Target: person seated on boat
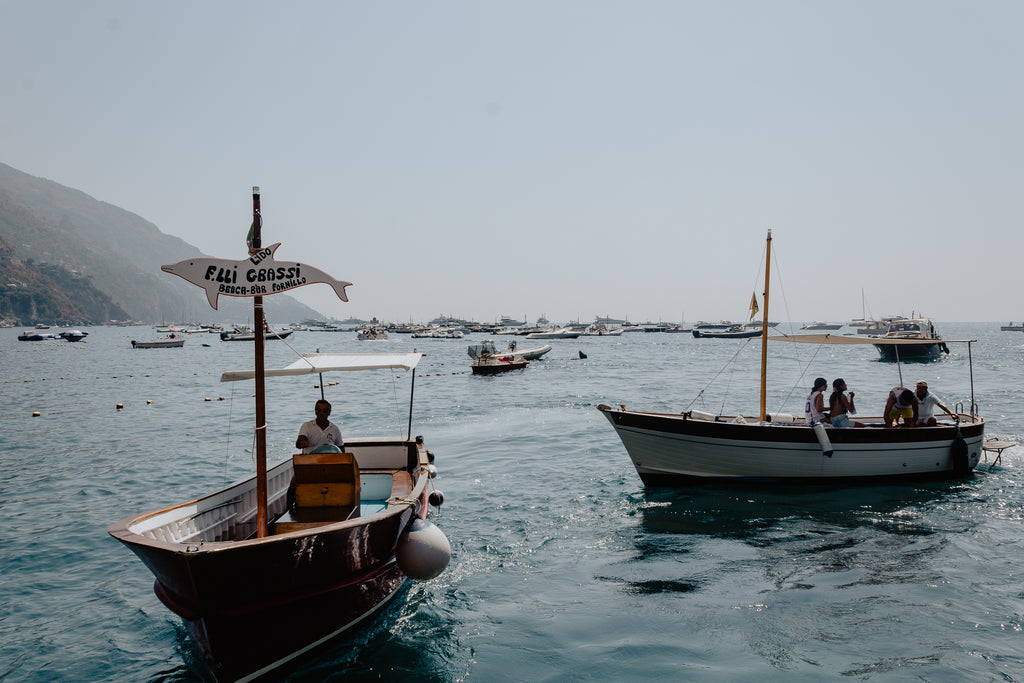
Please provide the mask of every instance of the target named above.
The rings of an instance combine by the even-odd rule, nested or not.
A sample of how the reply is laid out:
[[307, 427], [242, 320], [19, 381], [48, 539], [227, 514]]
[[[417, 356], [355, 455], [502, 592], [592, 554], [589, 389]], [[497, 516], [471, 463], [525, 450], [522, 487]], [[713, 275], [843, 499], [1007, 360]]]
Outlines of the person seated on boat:
[[315, 419], [301, 425], [297, 439], [294, 447], [302, 449], [302, 454], [307, 454], [320, 445], [330, 443], [344, 451], [343, 438], [339, 427], [328, 419], [331, 412], [331, 404], [322, 398], [315, 403]]
[[914, 392], [903, 387], [895, 387], [889, 392], [886, 405], [883, 414], [886, 428], [899, 426], [899, 419], [903, 417], [903, 427], [915, 427], [919, 416], [919, 401]]
[[820, 423], [830, 423], [830, 418], [825, 409], [823, 394], [829, 383], [825, 378], [819, 377], [815, 379], [812, 391], [807, 399], [805, 407], [805, 420], [808, 425], [812, 425]]
[[863, 427], [862, 423], [851, 421], [849, 415], [857, 413], [854, 403], [855, 392], [850, 391], [847, 397], [846, 391], [848, 387], [842, 378], [838, 378], [833, 381], [833, 391], [830, 396], [829, 403], [830, 409], [829, 413], [831, 426], [838, 428]]
[[916, 385], [915, 395], [919, 403], [919, 409], [917, 426], [937, 426], [937, 420], [934, 414], [936, 406], [949, 415], [952, 419], [957, 420], [955, 414], [945, 405], [941, 401], [937, 396], [929, 392], [928, 385], [925, 380], [919, 380]]

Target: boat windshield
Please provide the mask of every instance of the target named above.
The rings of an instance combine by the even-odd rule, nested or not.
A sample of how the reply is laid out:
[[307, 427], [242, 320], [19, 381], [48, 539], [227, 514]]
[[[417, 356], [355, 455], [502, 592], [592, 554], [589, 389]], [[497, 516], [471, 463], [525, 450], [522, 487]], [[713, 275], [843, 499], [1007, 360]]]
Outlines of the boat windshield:
[[469, 345], [467, 352], [470, 357], [474, 359], [484, 355], [496, 355], [497, 351], [493, 341], [488, 340], [479, 344]]
[[915, 322], [901, 322], [899, 323], [893, 323], [889, 325], [888, 332], [921, 332], [921, 326]]

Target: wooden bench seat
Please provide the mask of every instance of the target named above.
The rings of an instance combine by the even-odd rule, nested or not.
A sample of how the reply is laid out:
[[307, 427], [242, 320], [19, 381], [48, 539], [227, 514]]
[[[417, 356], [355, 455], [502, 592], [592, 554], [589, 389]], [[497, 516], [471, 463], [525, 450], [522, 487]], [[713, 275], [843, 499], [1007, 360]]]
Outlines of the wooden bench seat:
[[279, 518], [270, 525], [270, 534], [281, 534], [316, 527], [326, 524], [348, 520], [360, 516], [360, 505], [353, 506], [325, 506], [306, 508], [293, 508], [287, 511]]
[[360, 498], [360, 487], [359, 468], [352, 453], [311, 453], [294, 455], [293, 462], [295, 489], [295, 508], [312, 508], [358, 506]]
[[[385, 476], [390, 478], [390, 489], [383, 485], [367, 485], [371, 496], [380, 495], [380, 500], [366, 501], [366, 515], [385, 509], [387, 499], [383, 497], [390, 491], [388, 499], [409, 497], [413, 489], [413, 478], [406, 470], [366, 469], [361, 471], [348, 453], [295, 456], [294, 504], [270, 525], [270, 534], [279, 534], [306, 529], [355, 518], [364, 512], [360, 503], [360, 476], [374, 477]], [[348, 501], [341, 504], [321, 505], [323, 501]], [[298, 458], [309, 458], [314, 455], [318, 456], [314, 460], [299, 461]], [[348, 474], [342, 473], [342, 469], [347, 467]], [[354, 475], [354, 480], [348, 480], [349, 474]], [[332, 469], [332, 465], [340, 465], [339, 469]], [[343, 481], [335, 481], [340, 477]]]

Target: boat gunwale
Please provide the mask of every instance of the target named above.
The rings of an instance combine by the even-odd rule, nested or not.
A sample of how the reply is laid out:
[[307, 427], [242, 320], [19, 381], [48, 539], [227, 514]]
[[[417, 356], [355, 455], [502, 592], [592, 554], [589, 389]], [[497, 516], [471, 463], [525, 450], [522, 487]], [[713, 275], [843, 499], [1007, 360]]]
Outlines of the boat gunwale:
[[[710, 420], [692, 417], [684, 413], [659, 413], [618, 409], [602, 404], [596, 407], [612, 421], [615, 428], [654, 429], [641, 423], [655, 421], [681, 426], [667, 433], [688, 434], [701, 437], [738, 439], [743, 441], [798, 442], [816, 442], [813, 429], [804, 422], [784, 423], [760, 422], [753, 418], [751, 422], [739, 423], [733, 422], [734, 416], [725, 416], [720, 420]], [[834, 444], [867, 444], [877, 441], [876, 437], [884, 434], [886, 443], [906, 443], [943, 441], [951, 438], [950, 433], [959, 433], [966, 438], [975, 436], [975, 432], [982, 434], [986, 423], [983, 417], [960, 413], [961, 421], [957, 423], [944, 422], [934, 426], [907, 428], [888, 428], [881, 426], [868, 426], [861, 428], [840, 428], [824, 425], [827, 433]], [[858, 417], [858, 421], [873, 420], [876, 424], [883, 421], [882, 417]], [[793, 439], [795, 433], [805, 438]], [[629, 424], [622, 424], [624, 417]]]
[[[411, 506], [419, 513], [420, 499], [429, 480], [425, 463], [420, 462], [411, 469], [420, 470], [407, 497], [385, 499], [387, 505], [385, 509], [369, 514], [297, 530], [272, 534], [262, 538], [255, 536], [234, 540], [209, 541], [198, 539], [174, 542], [152, 537], [145, 532], [199, 518], [212, 510], [242, 503], [245, 493], [255, 490], [256, 484], [255, 474], [203, 496], [180, 503], [139, 513], [119, 520], [108, 527], [108, 534], [130, 546], [135, 545], [161, 549], [176, 553], [192, 555], [201, 552], [213, 552], [260, 545], [282, 539], [299, 537], [368, 525], [403, 513]], [[132, 528], [157, 516], [181, 510], [185, 514], [170, 517], [167, 521], [139, 531]], [[292, 460], [288, 457], [268, 470], [268, 475], [284, 476], [291, 471]], [[409, 467], [397, 468], [367, 468], [362, 471], [368, 474], [405, 472], [413, 474]], [[237, 495], [203, 509], [198, 509], [202, 502], [230, 494], [237, 488]], [[255, 508], [250, 516], [255, 519]], [[189, 514], [189, 507], [196, 508]], [[404, 443], [414, 445], [413, 440]], [[280, 493], [273, 498], [280, 499]]]

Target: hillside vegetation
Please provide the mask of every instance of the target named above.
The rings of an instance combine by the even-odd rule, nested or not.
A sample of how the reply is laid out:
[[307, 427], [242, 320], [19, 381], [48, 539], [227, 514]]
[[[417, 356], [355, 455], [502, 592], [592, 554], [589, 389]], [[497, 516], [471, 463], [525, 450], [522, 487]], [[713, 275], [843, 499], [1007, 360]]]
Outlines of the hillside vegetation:
[[[251, 317], [251, 303], [247, 300], [227, 300], [216, 312], [208, 306], [202, 291], [178, 278], [160, 272], [160, 265], [202, 255], [198, 249], [178, 238], [161, 232], [154, 224], [133, 213], [93, 198], [82, 192], [42, 178], [33, 177], [0, 162], [0, 282], [0, 320], [5, 324], [98, 324], [126, 319], [147, 323], [166, 321], [188, 322], [184, 318], [193, 316], [202, 321], [244, 321]], [[279, 322], [323, 317], [286, 294], [266, 298], [267, 316]]]

